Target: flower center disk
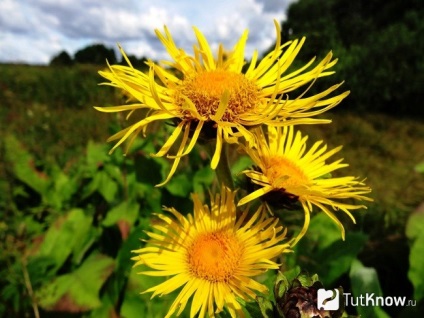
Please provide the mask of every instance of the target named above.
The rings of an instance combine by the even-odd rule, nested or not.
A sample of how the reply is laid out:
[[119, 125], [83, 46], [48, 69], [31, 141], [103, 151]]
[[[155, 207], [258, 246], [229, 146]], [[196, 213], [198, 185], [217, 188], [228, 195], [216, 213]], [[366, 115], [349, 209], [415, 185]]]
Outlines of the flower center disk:
[[239, 266], [243, 253], [243, 247], [241, 243], [237, 238], [234, 233], [218, 232], [200, 234], [194, 241], [188, 251], [188, 263], [190, 271], [194, 276], [212, 282], [228, 282], [234, 274]]
[[[260, 91], [256, 84], [248, 79], [243, 74], [222, 70], [215, 70], [213, 71], [206, 71], [184, 80], [182, 84], [178, 87], [175, 98], [178, 106], [182, 107], [186, 102], [184, 97], [188, 98], [194, 105], [201, 116], [210, 119], [210, 116], [215, 115], [223, 95], [227, 90], [229, 94], [229, 100], [225, 111], [221, 119], [223, 121], [233, 122], [239, 115], [254, 109], [260, 100], [259, 95]], [[188, 112], [186, 115], [189, 116]]]
[[289, 159], [282, 156], [273, 156], [268, 159], [265, 174], [270, 181], [273, 186], [277, 188], [281, 188], [286, 190], [290, 193], [290, 189], [293, 189], [309, 185], [310, 183], [309, 179], [304, 172], [297, 164], [293, 162]]

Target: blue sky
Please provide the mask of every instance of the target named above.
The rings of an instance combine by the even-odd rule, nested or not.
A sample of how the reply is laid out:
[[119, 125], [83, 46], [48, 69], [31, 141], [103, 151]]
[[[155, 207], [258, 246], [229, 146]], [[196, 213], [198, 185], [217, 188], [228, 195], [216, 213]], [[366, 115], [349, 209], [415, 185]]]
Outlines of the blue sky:
[[249, 37], [246, 53], [248, 57], [256, 48], [260, 51], [269, 47], [276, 40], [273, 19], [284, 20], [287, 7], [293, 0], [217, 0], [213, 1], [173, 0], [15, 0], [0, 0], [0, 62], [22, 62], [34, 64], [47, 64], [54, 55], [65, 49], [72, 56], [77, 50], [94, 43], [101, 43], [114, 48], [119, 41], [127, 53], [157, 59], [166, 58], [166, 53], [154, 33], [155, 28], [162, 29], [166, 23], [178, 45], [190, 51], [194, 40], [192, 25], [201, 29], [214, 49], [222, 42], [227, 49], [232, 48], [244, 30], [249, 28]]

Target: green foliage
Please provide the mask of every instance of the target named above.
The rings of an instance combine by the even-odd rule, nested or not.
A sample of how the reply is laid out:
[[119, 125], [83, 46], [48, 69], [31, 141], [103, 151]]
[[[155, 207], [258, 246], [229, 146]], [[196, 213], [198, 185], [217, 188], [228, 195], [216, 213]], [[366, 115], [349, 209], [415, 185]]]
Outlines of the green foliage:
[[[339, 227], [326, 215], [321, 213], [312, 218], [308, 232], [306, 236], [296, 247], [293, 254], [287, 256], [296, 258], [294, 263], [298, 265], [302, 268], [306, 268], [312, 272], [317, 273], [324, 285], [333, 286], [339, 278], [350, 270], [352, 264], [363, 247], [367, 239], [367, 235], [360, 232], [347, 232], [345, 241], [341, 240]], [[293, 261], [288, 260], [289, 263]]]
[[[87, 112], [87, 107], [96, 105], [105, 105], [116, 102], [121, 98], [115, 95], [114, 91], [98, 85], [101, 79], [97, 72], [99, 68], [92, 65], [80, 65], [70, 68], [37, 66], [17, 65], [13, 66], [7, 65], [0, 65], [0, 71], [2, 75], [0, 81], [0, 103], [2, 104], [3, 112], [7, 111], [8, 115], [15, 117], [19, 108], [20, 103], [25, 104], [27, 113], [32, 109], [35, 113], [27, 115], [33, 117], [42, 115], [34, 109], [29, 105], [36, 105], [43, 110], [50, 112], [55, 109], [67, 108], [76, 109], [80, 109], [84, 108], [84, 112]], [[43, 109], [42, 105], [49, 105], [48, 109]]]
[[83, 312], [99, 307], [102, 303], [98, 297], [99, 291], [105, 281], [113, 271], [114, 263], [113, 259], [101, 254], [92, 254], [80, 267], [73, 272], [68, 274], [58, 276], [52, 281], [46, 284], [37, 291], [36, 295], [39, 305], [44, 309], [48, 311]]
[[50, 62], [50, 66], [71, 66], [75, 63], [74, 62], [70, 55], [65, 51], [61, 51], [61, 52], [52, 58]]
[[[337, 112], [328, 114], [324, 117], [334, 120], [330, 125], [310, 126], [304, 126], [300, 129], [311, 137], [310, 143], [316, 140], [323, 140], [332, 148], [341, 145], [345, 145], [337, 157], [345, 159], [349, 166], [344, 173], [348, 173], [361, 179], [366, 177], [366, 182], [372, 189], [371, 196], [375, 201], [367, 204], [367, 210], [361, 210], [354, 214], [357, 219], [367, 232], [371, 234], [373, 239], [379, 241], [384, 234], [385, 229], [390, 229], [391, 234], [403, 234], [408, 215], [423, 201], [424, 179], [422, 175], [416, 171], [416, 167], [424, 157], [424, 126], [420, 120], [400, 119], [382, 114], [357, 114], [350, 112]], [[344, 224], [352, 224], [348, 219]], [[334, 176], [340, 175], [336, 171]]]
[[96, 229], [91, 227], [92, 220], [91, 217], [85, 215], [83, 211], [79, 209], [73, 209], [65, 215], [60, 217], [53, 223], [44, 236], [43, 241], [37, 249], [37, 251], [31, 260], [37, 262], [37, 259], [51, 259], [51, 263], [53, 266], [49, 270], [56, 273], [58, 269], [62, 267], [65, 262], [72, 253], [72, 264], [79, 264], [84, 254], [94, 242], [99, 233]]
[[[153, 151], [155, 147], [151, 139], [135, 143], [133, 155], [124, 156], [120, 149], [108, 156], [109, 146], [89, 141], [85, 151], [79, 158], [72, 158], [72, 166], [62, 170], [56, 163], [48, 166], [37, 164], [33, 155], [11, 134], [4, 137], [4, 158], [3, 167], [8, 177], [5, 193], [10, 195], [2, 198], [5, 209], [2, 213], [3, 218], [2, 249], [5, 253], [0, 256], [0, 265], [11, 264], [2, 268], [0, 281], [2, 297], [5, 301], [0, 314], [20, 315], [31, 310], [31, 304], [38, 304], [39, 310], [58, 312], [91, 312], [92, 317], [101, 316], [106, 313], [117, 312], [122, 308], [122, 312], [130, 315], [140, 309], [140, 293], [150, 281], [158, 283], [157, 279], [140, 277], [132, 270], [131, 251], [140, 247], [144, 232], [149, 228], [152, 212], [160, 212], [162, 205], [173, 206], [183, 212], [190, 211], [189, 193], [195, 189], [209, 189], [213, 179], [201, 160], [191, 164], [188, 180], [178, 175], [167, 187], [164, 196], [155, 186], [155, 181], [161, 181], [170, 167], [169, 161], [147, 157], [140, 154], [140, 149]], [[147, 294], [142, 304], [143, 312], [152, 313], [151, 317], [164, 315], [164, 307], [161, 301], [149, 302]], [[35, 293], [29, 298], [22, 298], [29, 285]]]
[[305, 62], [315, 56], [322, 57], [331, 49], [339, 61], [335, 68], [337, 72], [332, 81], [346, 81], [344, 87], [353, 93], [343, 103], [345, 108], [370, 112], [380, 111], [386, 113], [408, 116], [423, 115], [424, 113], [420, 106], [424, 69], [424, 59], [421, 53], [424, 49], [424, 39], [421, 35], [424, 30], [424, 9], [417, 0], [404, 1], [396, 0], [385, 1], [381, 0], [370, 1], [366, 0], [355, 1], [343, 0], [316, 1], [311, 0], [301, 0], [293, 3], [289, 8], [287, 21], [283, 22], [283, 38], [288, 39], [306, 36], [307, 40], [300, 54], [300, 59]]
[[[102, 44], [93, 44], [85, 47], [75, 52], [74, 57], [71, 57], [66, 51], [62, 51], [52, 57], [49, 65], [55, 67], [69, 67], [77, 64], [94, 65], [98, 65], [102, 66], [106, 65], [106, 61], [111, 64], [117, 64], [118, 60], [116, 56], [113, 48], [109, 48]], [[148, 67], [146, 63], [148, 58], [143, 57], [139, 58], [132, 54], [128, 54], [126, 60], [123, 56], [119, 64], [128, 65], [127, 59], [132, 66], [137, 69], [147, 71]]]
[[[352, 266], [350, 272], [350, 276], [352, 283], [352, 291], [353, 297], [360, 297], [360, 295], [364, 296], [366, 294], [374, 294], [376, 298], [379, 296], [383, 296], [378, 277], [376, 270], [373, 268], [365, 267], [360, 261], [356, 260], [352, 262]], [[389, 316], [384, 312], [380, 306], [358, 306], [357, 309], [359, 314], [364, 317], [389, 318]]]
[[77, 51], [74, 55], [74, 59], [76, 63], [88, 64], [101, 65], [105, 65], [107, 60], [110, 64], [115, 64], [117, 61], [115, 53], [113, 49], [105, 47], [103, 44], [94, 44], [86, 47]]
[[408, 276], [414, 287], [414, 299], [418, 301], [424, 299], [424, 230], [424, 209], [421, 208], [411, 215], [408, 221], [406, 228], [406, 235], [410, 241], [411, 247], [410, 255], [409, 259], [410, 265]]

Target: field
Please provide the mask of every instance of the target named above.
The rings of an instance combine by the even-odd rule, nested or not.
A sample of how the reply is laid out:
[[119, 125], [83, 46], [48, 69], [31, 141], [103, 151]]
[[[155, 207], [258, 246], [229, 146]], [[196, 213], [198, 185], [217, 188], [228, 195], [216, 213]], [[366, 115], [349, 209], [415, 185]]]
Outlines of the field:
[[[0, 240], [0, 315], [7, 317], [32, 317], [36, 311], [43, 317], [56, 317], [58, 313], [87, 317], [134, 317], [137, 312], [148, 312], [150, 317], [161, 317], [172, 298], [168, 296], [149, 301], [149, 294], [138, 294], [159, 280], [135, 275], [130, 251], [139, 248], [151, 221], [151, 213], [160, 211], [162, 206], [173, 206], [182, 211], [190, 211], [192, 204], [189, 196], [192, 191], [205, 193], [216, 185], [204, 150], [197, 150], [186, 158], [172, 181], [162, 191], [153, 186], [165, 177], [170, 165], [166, 159], [152, 159], [147, 155], [158, 149], [156, 138], [138, 139], [126, 157], [120, 149], [109, 155], [110, 144], [106, 144], [106, 138], [126, 125], [124, 117], [97, 112], [92, 106], [118, 105], [124, 102], [124, 97], [109, 87], [99, 86], [98, 66], [74, 66], [69, 68], [16, 65], [0, 65]], [[284, 269], [290, 272], [299, 267], [313, 273], [317, 273], [329, 289], [341, 285], [347, 290], [354, 289], [353, 263], [374, 271], [375, 291], [387, 296], [404, 296], [419, 303], [413, 307], [382, 307], [392, 317], [418, 317], [424, 295], [423, 265], [424, 189], [424, 118], [411, 118], [343, 109], [343, 102], [338, 108], [321, 116], [332, 119], [332, 124], [300, 127], [310, 138], [310, 142], [323, 139], [331, 148], [344, 145], [338, 156], [350, 164], [342, 173], [366, 179], [366, 183], [373, 189], [368, 209], [354, 212], [358, 224], [342, 218], [347, 231], [345, 242], [321, 214], [313, 218], [311, 225], [316, 232], [306, 237], [284, 261]], [[365, 317], [387, 317], [376, 307], [359, 312]], [[234, 173], [239, 172], [247, 163], [234, 157]], [[299, 219], [288, 217], [287, 222], [297, 227]]]

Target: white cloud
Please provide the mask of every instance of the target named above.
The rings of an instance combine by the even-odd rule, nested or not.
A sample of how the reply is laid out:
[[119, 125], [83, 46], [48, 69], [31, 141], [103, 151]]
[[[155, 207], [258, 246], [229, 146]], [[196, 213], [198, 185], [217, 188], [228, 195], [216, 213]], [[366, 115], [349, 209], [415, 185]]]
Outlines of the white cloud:
[[191, 50], [195, 38], [191, 26], [196, 25], [205, 35], [214, 49], [222, 42], [228, 50], [235, 44], [245, 29], [249, 28], [249, 38], [246, 51], [250, 55], [255, 47], [262, 51], [270, 46], [275, 39], [273, 19], [280, 21], [284, 18], [287, 5], [294, 0], [237, 0], [233, 1], [221, 0], [205, 2], [184, 0], [180, 1], [162, 0], [130, 0], [126, 1], [114, 0], [1, 0], [0, 5], [0, 61], [16, 61], [32, 63], [48, 63], [51, 58], [62, 50], [67, 50], [71, 55], [88, 44], [101, 43], [114, 48], [117, 42], [121, 43], [127, 52], [139, 56], [147, 56], [154, 59], [166, 58], [166, 53], [153, 31], [156, 27], [163, 31], [163, 25], [167, 25], [177, 44], [186, 50]]

